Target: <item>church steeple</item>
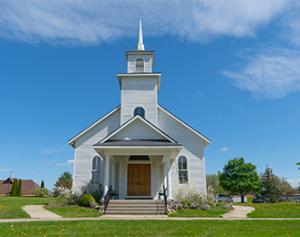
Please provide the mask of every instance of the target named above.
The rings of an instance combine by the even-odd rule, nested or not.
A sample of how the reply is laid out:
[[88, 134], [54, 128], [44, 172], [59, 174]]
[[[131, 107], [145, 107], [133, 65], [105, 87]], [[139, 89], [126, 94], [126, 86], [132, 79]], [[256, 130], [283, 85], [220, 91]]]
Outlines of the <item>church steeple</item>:
[[142, 24], [141, 17], [139, 21], [139, 26], [138, 39], [137, 50], [145, 50], [145, 48], [143, 42], [143, 37], [142, 28]]
[[157, 94], [160, 88], [161, 73], [155, 73], [152, 71], [154, 63], [154, 51], [147, 50], [146, 51], [143, 42], [142, 22], [140, 18], [139, 24], [138, 37], [138, 42], [135, 50], [130, 51], [126, 51], [127, 71], [126, 73], [121, 73], [117, 75], [121, 89], [121, 109], [120, 124], [123, 124], [134, 116], [135, 116], [135, 110], [138, 109], [144, 111], [145, 118], [155, 125], [158, 125]]

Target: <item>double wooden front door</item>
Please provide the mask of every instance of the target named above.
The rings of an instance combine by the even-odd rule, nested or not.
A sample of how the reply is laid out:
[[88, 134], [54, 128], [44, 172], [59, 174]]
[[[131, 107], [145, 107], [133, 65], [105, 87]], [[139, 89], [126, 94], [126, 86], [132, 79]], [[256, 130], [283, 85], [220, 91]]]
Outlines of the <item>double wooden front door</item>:
[[150, 164], [128, 164], [127, 181], [127, 195], [130, 196], [151, 196], [151, 168]]

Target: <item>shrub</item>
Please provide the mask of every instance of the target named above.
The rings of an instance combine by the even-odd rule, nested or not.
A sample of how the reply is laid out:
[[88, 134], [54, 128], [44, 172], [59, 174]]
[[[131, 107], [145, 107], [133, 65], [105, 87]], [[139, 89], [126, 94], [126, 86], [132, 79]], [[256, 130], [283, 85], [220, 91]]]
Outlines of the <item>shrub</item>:
[[87, 207], [91, 207], [95, 201], [94, 197], [92, 195], [88, 194], [84, 194], [80, 199], [79, 201], [79, 205], [82, 206]]
[[206, 197], [193, 189], [185, 188], [186, 189], [179, 190], [176, 196], [175, 197], [175, 201], [173, 204], [173, 209], [179, 209], [183, 208], [188, 209], [199, 209], [206, 210], [211, 207], [210, 206]]
[[48, 206], [53, 207], [58, 207], [65, 206], [69, 204], [69, 198], [66, 197], [62, 195], [61, 196], [57, 196], [56, 198], [51, 199], [48, 205]]
[[36, 197], [46, 197], [50, 194], [49, 193], [48, 189], [44, 188], [38, 188], [34, 190], [34, 193]]
[[75, 193], [71, 193], [67, 198], [69, 206], [70, 205], [78, 205], [80, 201], [80, 197], [79, 195]]

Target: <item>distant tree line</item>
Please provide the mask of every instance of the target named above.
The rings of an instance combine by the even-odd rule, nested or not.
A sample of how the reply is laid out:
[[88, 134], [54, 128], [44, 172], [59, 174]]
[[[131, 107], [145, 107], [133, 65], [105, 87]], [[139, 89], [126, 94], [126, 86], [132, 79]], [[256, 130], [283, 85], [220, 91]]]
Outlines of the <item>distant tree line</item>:
[[[273, 174], [273, 170], [269, 167], [266, 168], [263, 174], [259, 175], [256, 170], [256, 166], [253, 164], [245, 162], [243, 157], [240, 157], [229, 160], [225, 165], [222, 172], [220, 172], [216, 175], [207, 175], [207, 185], [210, 190], [213, 190], [214, 194], [237, 194], [241, 196], [241, 202], [244, 202], [245, 195], [250, 193], [255, 194], [259, 194], [267, 197], [270, 202], [276, 202], [280, 200], [281, 196], [289, 194], [295, 193], [295, 189], [283, 178], [281, 178]], [[300, 165], [300, 163], [296, 164]]]

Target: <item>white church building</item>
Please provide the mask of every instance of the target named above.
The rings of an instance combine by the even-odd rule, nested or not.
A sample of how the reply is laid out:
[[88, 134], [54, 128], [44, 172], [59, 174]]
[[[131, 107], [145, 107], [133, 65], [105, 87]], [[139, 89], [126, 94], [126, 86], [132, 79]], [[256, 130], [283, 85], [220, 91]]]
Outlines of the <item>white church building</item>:
[[170, 112], [158, 103], [158, 92], [160, 91], [161, 73], [153, 72], [154, 60], [154, 51], [146, 50], [143, 43], [142, 28], [140, 23], [138, 37], [138, 42], [136, 50], [126, 52], [127, 73], [117, 74], [118, 82], [120, 86], [120, 105], [101, 118], [68, 141], [68, 144], [74, 148], [73, 179], [73, 192], [79, 192], [85, 185], [95, 189], [101, 185], [106, 193], [110, 187], [119, 194], [119, 199], [158, 199], [164, 185], [167, 189], [167, 199], [173, 199], [177, 192], [182, 188], [188, 187], [206, 196], [206, 178], [204, 154], [204, 150], [211, 141], [206, 137]]

